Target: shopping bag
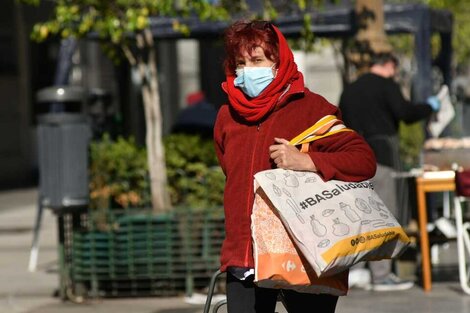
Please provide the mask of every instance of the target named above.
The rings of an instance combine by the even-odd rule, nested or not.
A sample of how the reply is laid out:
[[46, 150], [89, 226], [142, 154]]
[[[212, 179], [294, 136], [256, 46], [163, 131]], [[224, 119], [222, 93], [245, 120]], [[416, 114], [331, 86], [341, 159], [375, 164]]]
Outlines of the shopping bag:
[[301, 256], [307, 261], [318, 277], [327, 277], [342, 272], [360, 261], [371, 261], [398, 257], [409, 245], [410, 241], [403, 229], [381, 200], [373, 188], [372, 183], [368, 181], [358, 182], [347, 182], [336, 180], [324, 181], [317, 173], [287, 170], [283, 169], [274, 169], [260, 172], [255, 175], [255, 186], [259, 186], [266, 195], [293, 241]]
[[335, 276], [323, 278], [319, 278], [311, 266], [299, 254], [277, 213], [264, 192], [261, 188], [257, 188], [252, 215], [252, 225], [253, 247], [255, 266], [255, 283], [261, 287], [283, 289], [291, 289], [305, 293], [325, 293], [339, 296], [346, 294], [348, 289], [347, 278], [347, 271], [340, 273]]

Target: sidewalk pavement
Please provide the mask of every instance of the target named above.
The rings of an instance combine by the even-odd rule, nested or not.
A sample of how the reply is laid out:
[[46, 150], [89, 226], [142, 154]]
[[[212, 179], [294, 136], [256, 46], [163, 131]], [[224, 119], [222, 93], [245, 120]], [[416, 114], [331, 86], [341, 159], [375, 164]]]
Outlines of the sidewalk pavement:
[[[37, 271], [32, 273], [27, 270], [36, 210], [37, 190], [33, 189], [6, 191], [0, 191], [0, 313], [110, 313], [202, 313], [203, 304], [187, 304], [183, 295], [179, 297], [157, 297], [106, 299], [94, 299], [82, 304], [64, 302], [54, 296], [58, 287], [56, 218], [49, 210], [45, 211], [40, 237], [40, 245]], [[430, 313], [470, 313], [470, 295], [463, 294], [457, 281], [441, 283], [434, 283], [432, 292], [426, 293], [418, 286], [410, 290], [397, 292], [374, 292], [358, 290], [352, 290], [348, 296], [340, 298], [336, 313], [393, 313], [397, 312]], [[280, 305], [277, 312], [286, 312]], [[307, 308], [306, 312], [314, 312]], [[219, 312], [226, 312], [223, 308]]]

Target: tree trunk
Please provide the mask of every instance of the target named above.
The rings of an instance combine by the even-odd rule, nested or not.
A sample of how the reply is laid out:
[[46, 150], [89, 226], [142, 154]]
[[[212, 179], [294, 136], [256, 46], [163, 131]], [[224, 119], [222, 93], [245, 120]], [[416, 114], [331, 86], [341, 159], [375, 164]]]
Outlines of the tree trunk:
[[391, 47], [386, 36], [384, 28], [384, 23], [383, 0], [356, 0], [355, 13], [358, 18], [359, 30], [356, 36], [356, 41], [367, 43], [370, 49], [374, 53], [382, 53], [391, 51]]
[[147, 57], [139, 57], [137, 64], [140, 73], [143, 79], [142, 92], [146, 124], [146, 142], [148, 163], [150, 178], [152, 204], [154, 212], [165, 212], [171, 210], [168, 193], [166, 189], [167, 184], [166, 165], [164, 151], [162, 128], [162, 117], [159, 90], [158, 81], [158, 75], [156, 63], [156, 51], [150, 31], [147, 31], [137, 37], [139, 48], [146, 47]]
[[384, 29], [384, 23], [383, 0], [356, 0], [355, 11], [358, 31], [355, 37], [354, 51], [350, 54], [349, 59], [355, 64], [359, 71], [362, 71], [370, 65], [371, 56], [375, 54], [392, 52], [392, 48], [387, 39]]

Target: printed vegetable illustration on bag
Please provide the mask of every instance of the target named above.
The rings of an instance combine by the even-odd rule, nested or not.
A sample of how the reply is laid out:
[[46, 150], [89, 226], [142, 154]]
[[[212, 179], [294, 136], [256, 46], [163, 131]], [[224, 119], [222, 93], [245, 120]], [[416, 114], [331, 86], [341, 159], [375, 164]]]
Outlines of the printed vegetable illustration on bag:
[[319, 175], [313, 172], [299, 172], [281, 169], [272, 169], [255, 174], [255, 185], [259, 186], [266, 194], [297, 248], [319, 277], [328, 276], [343, 271], [359, 261], [393, 258], [402, 253], [409, 243], [409, 239], [402, 228], [380, 199], [369, 181], [357, 182], [346, 182], [335, 180], [325, 182]]

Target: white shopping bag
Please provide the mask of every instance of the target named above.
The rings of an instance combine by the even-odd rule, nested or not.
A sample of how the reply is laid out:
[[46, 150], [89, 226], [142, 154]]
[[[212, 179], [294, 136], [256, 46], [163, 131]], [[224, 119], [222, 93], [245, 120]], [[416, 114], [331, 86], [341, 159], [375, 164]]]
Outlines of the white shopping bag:
[[436, 114], [435, 119], [431, 120], [428, 124], [428, 129], [432, 137], [437, 138], [449, 124], [455, 116], [455, 111], [452, 103], [447, 85], [443, 85], [440, 90], [437, 96], [440, 102], [441, 102], [441, 106], [440, 110]]
[[327, 277], [343, 271], [360, 261], [367, 261], [398, 257], [410, 243], [408, 237], [393, 215], [389, 211], [373, 189], [372, 185], [369, 181], [357, 182], [348, 182], [333, 180], [326, 182], [317, 174], [313, 172], [305, 172], [280, 169], [275, 169], [256, 173], [255, 178], [255, 184], [260, 186], [278, 212], [279, 216], [297, 248], [312, 267], [318, 277]]

